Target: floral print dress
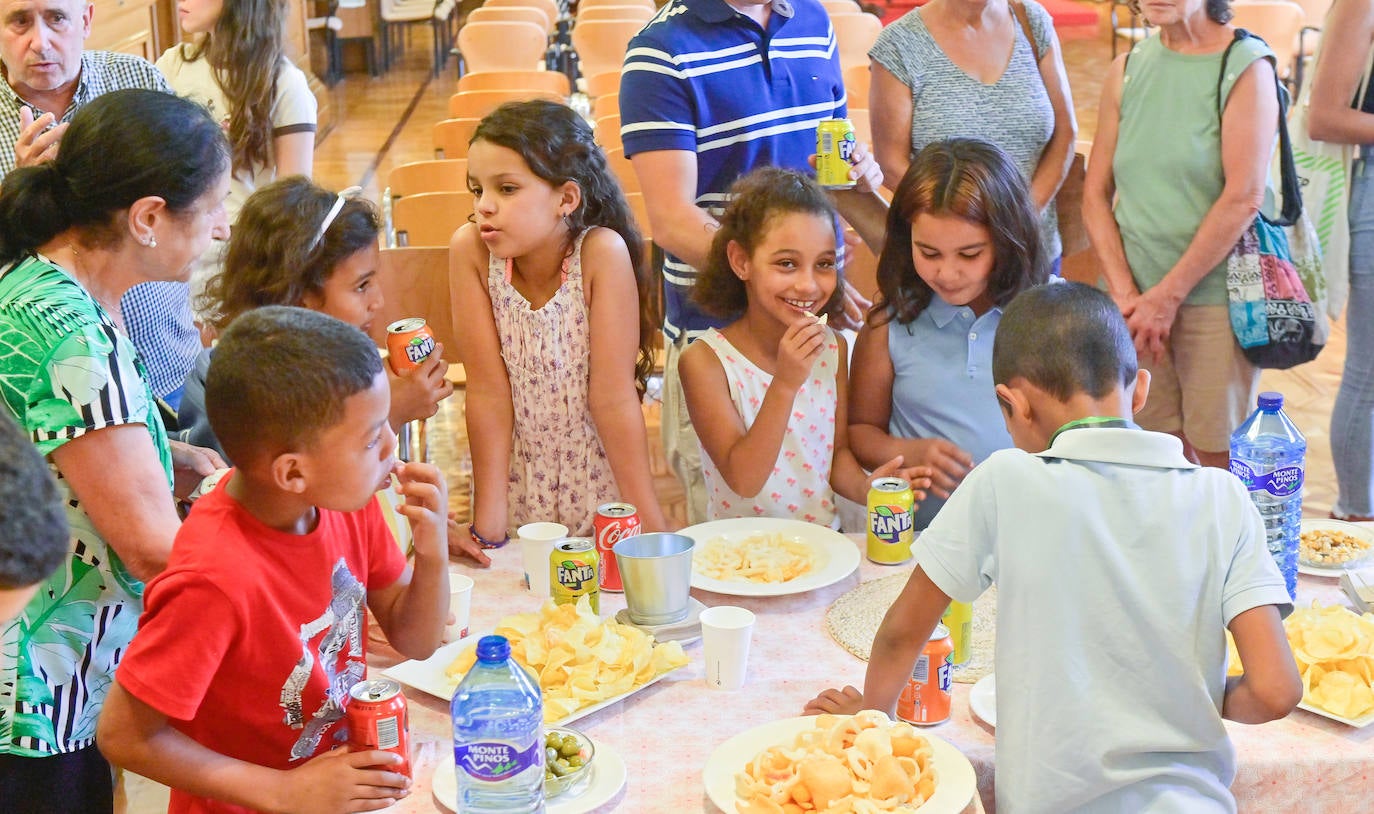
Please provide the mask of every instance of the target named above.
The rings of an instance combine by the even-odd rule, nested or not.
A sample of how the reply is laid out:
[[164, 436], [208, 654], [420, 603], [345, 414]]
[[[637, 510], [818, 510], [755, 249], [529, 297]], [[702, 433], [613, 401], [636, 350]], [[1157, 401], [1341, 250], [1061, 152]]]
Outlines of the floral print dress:
[[510, 381], [514, 421], [509, 477], [509, 520], [511, 529], [528, 522], [552, 521], [564, 524], [576, 535], [589, 536], [597, 504], [616, 499], [618, 494], [602, 441], [599, 437], [588, 406], [590, 343], [589, 315], [582, 284], [581, 251], [586, 230], [575, 241], [572, 254], [565, 260], [562, 284], [553, 297], [537, 310], [510, 282], [510, 260], [494, 256], [490, 257], [488, 283], [502, 355]]

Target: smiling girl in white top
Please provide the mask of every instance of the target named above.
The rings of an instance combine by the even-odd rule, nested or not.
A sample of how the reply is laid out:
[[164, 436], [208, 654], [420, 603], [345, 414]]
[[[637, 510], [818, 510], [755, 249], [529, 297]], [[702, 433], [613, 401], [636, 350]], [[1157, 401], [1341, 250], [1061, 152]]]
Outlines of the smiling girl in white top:
[[[728, 326], [708, 332], [684, 351], [679, 368], [688, 409], [702, 446], [709, 519], [762, 516], [792, 518], [833, 526], [836, 520], [835, 492], [862, 504], [870, 481], [848, 447], [847, 365], [844, 339], [827, 327], [824, 319], [841, 307], [833, 205], [813, 180], [794, 171], [763, 167], [737, 182], [693, 294], [699, 305], [718, 316], [735, 318]], [[899, 455], [878, 467], [872, 476], [900, 475], [919, 490], [929, 485], [927, 468], [903, 468]]]

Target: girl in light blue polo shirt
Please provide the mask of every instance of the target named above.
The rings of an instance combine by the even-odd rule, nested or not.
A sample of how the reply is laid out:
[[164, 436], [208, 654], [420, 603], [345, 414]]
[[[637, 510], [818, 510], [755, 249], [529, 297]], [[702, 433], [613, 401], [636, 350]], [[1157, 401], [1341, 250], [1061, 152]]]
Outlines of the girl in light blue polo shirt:
[[992, 344], [1002, 307], [1023, 290], [1047, 280], [1047, 265], [1038, 231], [1039, 221], [1022, 176], [1007, 155], [991, 144], [969, 138], [931, 143], [915, 156], [894, 195], [877, 272], [879, 295], [856, 342], [851, 373], [850, 442], [859, 462], [870, 469], [900, 454], [906, 464], [930, 466], [934, 472], [931, 494], [916, 511], [915, 528], [924, 528], [970, 468], [996, 450], [1012, 446], [994, 395], [991, 371]]

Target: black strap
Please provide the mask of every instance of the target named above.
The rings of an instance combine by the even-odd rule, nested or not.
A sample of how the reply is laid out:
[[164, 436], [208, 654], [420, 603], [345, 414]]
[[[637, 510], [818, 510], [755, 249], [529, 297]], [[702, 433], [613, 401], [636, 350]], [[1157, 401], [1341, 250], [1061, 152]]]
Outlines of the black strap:
[[[1303, 207], [1300, 191], [1300, 181], [1297, 173], [1287, 124], [1288, 94], [1279, 81], [1277, 67], [1275, 63], [1275, 88], [1279, 104], [1278, 127], [1280, 154], [1281, 207], [1278, 219], [1269, 218], [1261, 211], [1258, 215], [1271, 225], [1286, 227], [1294, 225], [1302, 215]], [[1223, 108], [1222, 87], [1226, 72], [1226, 65], [1232, 49], [1238, 42], [1253, 37], [1263, 42], [1261, 38], [1241, 27], [1234, 30], [1234, 37], [1224, 52], [1218, 77], [1216, 93], [1217, 116], [1220, 125]], [[1265, 57], [1274, 64], [1274, 57]]]

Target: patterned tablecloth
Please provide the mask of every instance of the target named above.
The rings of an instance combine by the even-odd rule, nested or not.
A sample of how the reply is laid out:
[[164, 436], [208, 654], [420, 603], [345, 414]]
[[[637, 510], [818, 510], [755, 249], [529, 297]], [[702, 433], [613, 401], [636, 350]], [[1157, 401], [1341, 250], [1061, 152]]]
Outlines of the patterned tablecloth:
[[[627, 762], [628, 782], [619, 796], [600, 810], [633, 814], [719, 812], [703, 792], [702, 771], [713, 749], [730, 737], [761, 724], [797, 715], [819, 689], [849, 683], [861, 687], [866, 665], [833, 642], [825, 632], [824, 615], [833, 600], [862, 582], [894, 573], [894, 568], [864, 561], [857, 572], [834, 585], [802, 595], [767, 598], [746, 598], [692, 591], [706, 606], [732, 604], [750, 608], [757, 616], [745, 687], [732, 693], [708, 688], [703, 680], [700, 642], [685, 647], [692, 662], [661, 682], [581, 720], [575, 726], [617, 750]], [[1374, 798], [1374, 725], [1360, 731], [1300, 709], [1283, 720], [1260, 726], [1226, 724], [1240, 759], [1234, 789], [1242, 812], [1354, 812]], [[430, 791], [432, 774], [452, 752], [447, 703], [412, 688], [405, 688], [411, 711], [416, 783], [409, 798], [389, 810], [399, 812], [433, 812], [437, 808]], [[520, 586], [522, 573], [518, 549], [514, 545], [494, 552], [491, 570], [465, 569], [476, 581], [472, 604], [471, 630], [489, 632], [504, 615], [535, 610], [540, 602]], [[952, 720], [927, 730], [957, 746], [973, 762], [981, 798], [970, 810], [993, 812], [994, 739], [992, 729], [971, 715], [968, 703], [969, 685], [955, 684]], [[1299, 601], [1346, 602], [1335, 580], [1301, 577]], [[625, 605], [622, 594], [602, 594], [602, 613], [608, 618]], [[374, 670], [395, 663], [385, 652], [372, 655]]]

